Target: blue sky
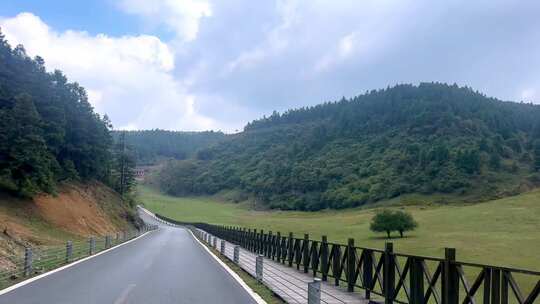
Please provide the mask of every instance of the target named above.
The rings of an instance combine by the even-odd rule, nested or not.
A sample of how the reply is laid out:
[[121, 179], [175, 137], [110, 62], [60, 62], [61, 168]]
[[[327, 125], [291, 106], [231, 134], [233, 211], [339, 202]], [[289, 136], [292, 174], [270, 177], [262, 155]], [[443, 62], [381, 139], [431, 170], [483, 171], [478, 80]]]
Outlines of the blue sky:
[[0, 16], [14, 16], [21, 12], [31, 12], [37, 15], [46, 23], [50, 26], [60, 31], [68, 30], [70, 29], [87, 31], [92, 34], [105, 33], [112, 35], [136, 34], [140, 30], [139, 23], [135, 19], [130, 17], [118, 10], [111, 8], [112, 1], [108, 0], [90, 1], [56, 0], [3, 0], [0, 9]]
[[540, 15], [540, 1], [463, 0], [441, 1], [415, 0], [270, 1], [232, 0], [106, 0], [84, 1], [3, 0], [0, 9], [0, 26], [10, 44], [24, 43], [28, 54], [44, 56], [48, 70], [62, 69], [72, 81], [77, 81], [87, 88], [90, 101], [98, 112], [110, 116], [116, 128], [131, 129], [162, 128], [180, 130], [222, 130], [230, 132], [241, 129], [247, 122], [272, 112], [330, 101], [397, 84], [437, 81], [470, 86], [489, 95], [505, 100], [540, 102]]

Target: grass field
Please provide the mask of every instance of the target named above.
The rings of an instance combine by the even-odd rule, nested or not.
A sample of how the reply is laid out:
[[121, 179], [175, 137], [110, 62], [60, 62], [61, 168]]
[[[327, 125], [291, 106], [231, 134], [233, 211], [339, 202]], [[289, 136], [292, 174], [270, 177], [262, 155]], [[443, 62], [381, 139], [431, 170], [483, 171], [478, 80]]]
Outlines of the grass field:
[[[444, 205], [424, 204], [417, 206], [396, 206], [391, 203], [389, 208], [402, 208], [412, 213], [419, 225], [417, 230], [408, 234], [405, 238], [393, 238], [394, 250], [398, 252], [443, 257], [444, 247], [453, 247], [457, 249], [458, 260], [540, 270], [540, 190], [516, 196], [473, 205]], [[369, 231], [369, 222], [377, 208], [311, 212], [273, 211], [253, 211], [245, 204], [225, 203], [209, 197], [182, 198], [166, 196], [150, 188], [141, 186], [138, 191], [140, 200], [150, 210], [181, 221], [204, 222], [270, 230], [283, 233], [294, 232], [296, 236], [301, 237], [307, 232], [313, 240], [327, 234], [329, 241], [346, 243], [347, 238], [353, 237], [357, 246], [383, 248], [387, 240], [383, 234], [376, 234]]]

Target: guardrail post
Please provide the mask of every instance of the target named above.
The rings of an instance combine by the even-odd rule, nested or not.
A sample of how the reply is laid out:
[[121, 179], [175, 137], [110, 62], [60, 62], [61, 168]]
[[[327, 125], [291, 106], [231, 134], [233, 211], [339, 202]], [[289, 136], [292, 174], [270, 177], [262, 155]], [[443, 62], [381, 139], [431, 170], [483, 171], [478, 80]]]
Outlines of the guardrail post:
[[234, 263], [239, 264], [239, 258], [240, 250], [240, 246], [236, 245], [234, 246], [234, 250], [233, 259]]
[[349, 237], [348, 241], [347, 252], [347, 271], [346, 275], [347, 279], [347, 288], [348, 292], [352, 292], [354, 291], [355, 279], [355, 266], [356, 259], [355, 254], [354, 239]]
[[111, 238], [108, 234], [105, 238], [105, 247], [107, 248], [111, 247]]
[[89, 255], [93, 255], [95, 251], [95, 241], [94, 237], [90, 237], [88, 241], [89, 243]]
[[73, 250], [73, 246], [72, 241], [67, 241], [66, 246], [66, 263], [68, 263], [72, 260]]
[[321, 302], [321, 280], [318, 278], [314, 278], [313, 282], [309, 282], [308, 285], [308, 304], [320, 304]]
[[32, 250], [30, 247], [26, 247], [25, 249], [24, 266], [24, 276], [26, 276], [26, 277], [31, 275], [32, 271], [33, 255]]
[[264, 256], [262, 255], [258, 255], [256, 258], [256, 278], [258, 282], [262, 282], [263, 280], [263, 264]]
[[221, 242], [221, 246], [220, 250], [222, 255], [225, 255], [225, 249], [226, 243], [225, 245], [225, 240], [222, 239]]
[[442, 288], [442, 304], [459, 304], [459, 276], [456, 263], [455, 265], [456, 257], [456, 250], [453, 248], [445, 248], [445, 260], [443, 265]]
[[395, 257], [393, 253], [393, 243], [385, 243], [384, 264], [383, 269], [384, 273], [383, 278], [383, 285], [384, 289], [383, 291], [385, 300], [385, 304], [393, 304], [393, 299], [395, 284]]

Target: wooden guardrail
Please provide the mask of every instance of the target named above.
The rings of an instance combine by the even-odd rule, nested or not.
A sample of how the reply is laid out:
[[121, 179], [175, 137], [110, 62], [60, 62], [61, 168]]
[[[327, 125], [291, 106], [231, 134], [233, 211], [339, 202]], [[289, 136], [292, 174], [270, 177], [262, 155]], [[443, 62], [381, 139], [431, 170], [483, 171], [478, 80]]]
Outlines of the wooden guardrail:
[[[349, 239], [347, 245], [328, 242], [327, 237], [322, 235], [321, 240], [311, 240], [306, 233], [303, 238], [295, 238], [293, 234], [283, 235], [279, 232], [275, 233], [254, 229], [198, 223], [181, 222], [156, 214], [161, 219], [180, 225], [191, 225], [253, 252], [302, 271], [326, 281], [331, 281], [337, 286], [344, 285], [350, 293], [358, 289], [363, 290], [365, 298], [382, 297], [385, 303], [418, 304], [430, 303], [443, 304], [475, 304], [479, 302], [486, 304], [506, 304], [510, 303], [525, 304], [539, 303], [540, 285], [540, 272], [529, 270], [483, 264], [467, 263], [456, 260], [456, 249], [446, 248], [444, 258], [411, 255], [394, 252], [392, 243], [387, 243], [384, 249], [367, 248], [355, 246], [354, 239]], [[516, 280], [519, 275], [521, 280]]]

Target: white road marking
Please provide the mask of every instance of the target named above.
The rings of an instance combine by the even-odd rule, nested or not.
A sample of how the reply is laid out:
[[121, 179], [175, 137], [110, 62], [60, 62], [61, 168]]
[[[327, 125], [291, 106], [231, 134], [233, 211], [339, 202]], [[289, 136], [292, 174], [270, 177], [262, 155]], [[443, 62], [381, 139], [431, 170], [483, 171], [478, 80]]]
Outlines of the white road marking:
[[137, 284], [130, 284], [124, 290], [120, 296], [114, 303], [115, 304], [123, 304], [127, 303], [127, 299], [129, 295], [129, 294], [136, 285]]
[[[212, 257], [238, 282], [255, 301], [256, 303], [261, 304], [267, 304], [267, 302], [250, 288], [241, 278], [238, 274], [231, 269], [203, 244], [200, 240], [196, 238], [192, 231], [189, 229], [185, 228], [191, 235], [210, 255]], [[164, 221], [158, 218], [152, 213], [144, 208], [140, 206], [138, 206], [142, 211], [153, 217], [157, 220], [166, 224], [177, 227], [179, 226]]]
[[258, 304], [267, 304], [267, 302], [263, 299], [248, 286], [241, 278], [238, 274], [231, 269], [212, 252], [199, 240], [198, 240], [190, 229], [185, 229], [188, 230], [194, 239], [213, 257], [231, 276], [239, 283]]

